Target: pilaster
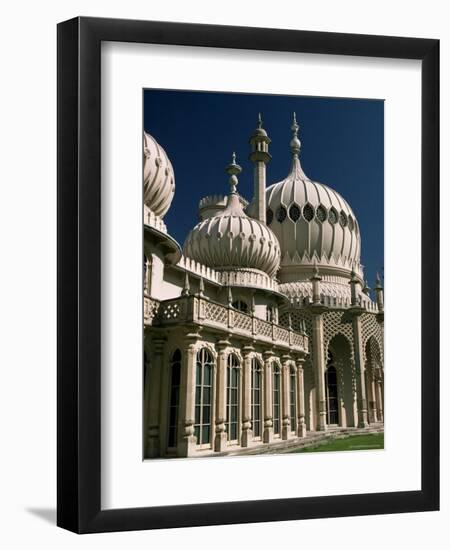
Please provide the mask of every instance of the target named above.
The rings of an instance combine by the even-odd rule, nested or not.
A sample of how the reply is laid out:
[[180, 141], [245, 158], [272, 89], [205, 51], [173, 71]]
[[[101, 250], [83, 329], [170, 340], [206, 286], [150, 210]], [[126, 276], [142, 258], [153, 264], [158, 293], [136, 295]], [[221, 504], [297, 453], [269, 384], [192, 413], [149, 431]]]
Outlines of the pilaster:
[[384, 417], [383, 394], [383, 383], [381, 375], [376, 381], [376, 391], [377, 411], [377, 415], [379, 423], [384, 421]]
[[165, 340], [161, 338], [157, 338], [152, 341], [152, 346], [153, 352], [148, 373], [148, 391], [147, 414], [148, 423], [146, 456], [150, 458], [157, 457], [161, 455], [160, 440], [160, 417], [159, 413], [161, 388], [160, 389], [161, 373], [163, 366], [163, 355]]
[[297, 373], [297, 414], [298, 418], [297, 427], [297, 437], [306, 437], [305, 408], [304, 371], [303, 367], [304, 358], [302, 357], [296, 359]]
[[272, 398], [273, 394], [272, 389], [272, 370], [271, 359], [274, 354], [270, 351], [266, 351], [264, 354], [264, 422], [263, 443], [270, 443], [273, 439], [273, 409]]
[[254, 350], [253, 346], [247, 346], [242, 349], [244, 358], [243, 373], [243, 389], [242, 412], [242, 423], [241, 446], [246, 447], [250, 446], [253, 436], [251, 420], [251, 355]]
[[323, 330], [323, 321], [322, 312], [312, 312], [312, 320], [313, 362], [313, 366], [316, 378], [317, 396], [317, 425], [316, 427], [318, 431], [326, 431], [327, 427], [326, 416], [327, 412], [325, 384], [325, 362], [324, 353]]
[[227, 340], [222, 340], [217, 343], [217, 348], [219, 353], [218, 358], [216, 381], [216, 396], [215, 403], [216, 409], [214, 450], [217, 452], [221, 452], [225, 450], [227, 445], [227, 436], [225, 423], [226, 419], [226, 386], [227, 364], [227, 359], [228, 355], [227, 350], [230, 344]]
[[359, 311], [353, 311], [353, 317], [352, 321], [353, 331], [354, 353], [355, 362], [356, 378], [357, 401], [358, 421], [358, 428], [364, 428], [368, 426], [367, 399], [365, 380], [365, 370], [362, 340], [361, 316]]
[[290, 397], [289, 392], [290, 372], [288, 360], [291, 358], [288, 356], [283, 356], [282, 359], [282, 427], [282, 439], [285, 440], [289, 439], [291, 434], [290, 421]]
[[180, 436], [177, 449], [178, 456], [186, 457], [193, 456], [196, 451], [196, 438], [194, 434], [195, 414], [195, 385], [196, 357], [197, 353], [195, 345], [197, 334], [187, 335], [186, 339], [183, 356], [181, 377], [180, 400], [180, 417], [179, 430]]

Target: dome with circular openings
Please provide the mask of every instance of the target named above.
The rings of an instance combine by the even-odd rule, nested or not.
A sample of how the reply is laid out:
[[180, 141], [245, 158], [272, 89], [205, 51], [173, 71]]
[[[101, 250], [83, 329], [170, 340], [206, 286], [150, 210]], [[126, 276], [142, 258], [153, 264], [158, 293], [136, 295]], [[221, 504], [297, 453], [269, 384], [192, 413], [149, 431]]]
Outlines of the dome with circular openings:
[[312, 180], [306, 176], [302, 169], [299, 158], [301, 144], [297, 134], [299, 128], [294, 114], [294, 121], [292, 126], [293, 136], [290, 146], [292, 154], [292, 164], [290, 172], [285, 179], [268, 187], [266, 191], [267, 213], [267, 223], [278, 239], [281, 250], [281, 268], [279, 274], [280, 282], [286, 282], [306, 279], [310, 275], [312, 267], [316, 262], [323, 274], [348, 277], [353, 268], [357, 276], [362, 278], [363, 274], [360, 262], [361, 242], [357, 220], [350, 206], [342, 196], [330, 187]]
[[169, 209], [174, 196], [175, 188], [175, 179], [173, 167], [165, 151], [151, 135], [144, 131], [143, 156], [144, 205], [157, 216], [163, 218]]
[[231, 191], [227, 199], [226, 208], [215, 215], [204, 219], [193, 228], [188, 235], [184, 244], [184, 255], [200, 263], [205, 264], [219, 271], [228, 272], [248, 270], [272, 277], [276, 274], [280, 263], [280, 248], [276, 237], [266, 224], [245, 214], [236, 191], [237, 176], [241, 171], [241, 167], [235, 163], [235, 154], [233, 160], [226, 170], [230, 177]]

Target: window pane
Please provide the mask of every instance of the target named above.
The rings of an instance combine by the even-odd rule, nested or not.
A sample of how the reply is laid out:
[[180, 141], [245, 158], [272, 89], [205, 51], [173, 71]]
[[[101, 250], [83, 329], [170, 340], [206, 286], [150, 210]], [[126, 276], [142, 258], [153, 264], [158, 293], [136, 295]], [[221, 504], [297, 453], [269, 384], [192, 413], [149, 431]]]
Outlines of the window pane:
[[204, 385], [207, 386], [211, 385], [211, 366], [207, 365], [205, 365], [204, 368]]
[[208, 443], [210, 439], [210, 429], [209, 425], [203, 425], [202, 430], [202, 443]]

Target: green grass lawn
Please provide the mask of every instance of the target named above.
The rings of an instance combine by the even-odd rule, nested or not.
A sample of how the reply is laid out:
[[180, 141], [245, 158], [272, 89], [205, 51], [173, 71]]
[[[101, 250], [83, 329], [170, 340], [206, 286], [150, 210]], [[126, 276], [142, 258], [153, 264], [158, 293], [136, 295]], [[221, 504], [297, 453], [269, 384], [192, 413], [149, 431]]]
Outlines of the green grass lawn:
[[343, 438], [338, 438], [327, 441], [327, 442], [310, 447], [293, 449], [286, 452], [293, 453], [320, 452], [342, 451], [363, 450], [384, 449], [384, 433], [376, 433], [374, 434], [369, 434], [355, 435]]

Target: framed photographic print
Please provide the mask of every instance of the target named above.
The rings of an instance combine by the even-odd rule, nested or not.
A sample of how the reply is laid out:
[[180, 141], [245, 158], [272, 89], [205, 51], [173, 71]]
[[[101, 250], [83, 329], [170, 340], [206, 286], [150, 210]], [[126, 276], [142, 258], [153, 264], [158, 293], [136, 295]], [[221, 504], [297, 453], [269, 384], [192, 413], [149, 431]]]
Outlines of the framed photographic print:
[[78, 17], [58, 25], [58, 525], [80, 533], [434, 510], [439, 507], [439, 293], [439, 187], [439, 44], [436, 40]]

